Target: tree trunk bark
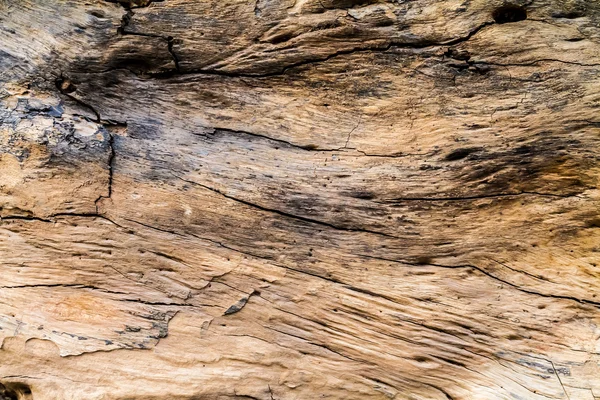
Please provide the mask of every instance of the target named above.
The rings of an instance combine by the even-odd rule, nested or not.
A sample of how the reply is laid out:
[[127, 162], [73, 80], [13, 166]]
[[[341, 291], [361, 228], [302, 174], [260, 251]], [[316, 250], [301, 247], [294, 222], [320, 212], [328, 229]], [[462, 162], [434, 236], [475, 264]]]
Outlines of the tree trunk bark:
[[548, 399], [593, 400], [600, 397], [600, 2], [580, 0], [309, 0], [0, 0], [0, 344], [0, 399], [249, 399], [272, 400], [311, 399]]

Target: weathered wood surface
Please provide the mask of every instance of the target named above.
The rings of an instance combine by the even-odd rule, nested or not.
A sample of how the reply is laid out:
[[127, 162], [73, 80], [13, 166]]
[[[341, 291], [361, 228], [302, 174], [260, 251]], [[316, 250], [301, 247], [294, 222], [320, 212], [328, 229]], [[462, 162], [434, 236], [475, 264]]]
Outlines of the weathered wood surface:
[[383, 1], [335, 0], [180, 0], [150, 1], [0, 0], [0, 261], [2, 276], [0, 295], [0, 398], [36, 399], [552, 399], [591, 400], [600, 397], [600, 74], [600, 2], [581, 0], [447, 0]]

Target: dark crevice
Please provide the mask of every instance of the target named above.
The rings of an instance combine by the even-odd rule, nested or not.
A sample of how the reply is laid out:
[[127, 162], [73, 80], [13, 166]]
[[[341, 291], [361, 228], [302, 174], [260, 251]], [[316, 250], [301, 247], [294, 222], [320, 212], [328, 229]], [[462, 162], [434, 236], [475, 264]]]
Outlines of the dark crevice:
[[543, 276], [534, 275], [526, 271], [516, 269], [511, 267], [505, 263], [499, 261], [492, 258], [490, 258], [492, 261], [515, 273], [523, 274], [537, 280], [547, 282], [554, 284], [558, 284], [557, 283], [544, 278]]
[[[488, 272], [484, 269], [473, 265], [468, 265], [477, 270], [487, 276], [491, 278], [507, 285], [519, 291], [529, 294], [548, 298], [574, 301], [583, 304], [588, 304], [592, 305], [596, 307], [600, 307], [600, 302], [577, 298], [578, 297], [563, 295], [549, 294], [527, 289], [498, 277]], [[435, 264], [430, 264], [433, 266], [445, 267], [446, 266]]]
[[173, 47], [174, 43], [174, 38], [170, 36], [167, 39], [168, 44], [167, 45], [168, 50], [172, 57], [175, 65], [176, 71], [180, 71], [179, 59], [174, 51]]
[[[139, 78], [144, 78], [148, 77], [153, 78], [159, 78], [165, 76], [173, 76], [174, 74], [178, 74], [180, 70], [179, 59], [174, 51], [173, 47], [175, 42], [174, 38], [170, 36], [166, 37], [161, 35], [146, 33], [125, 31], [123, 28], [120, 32], [121, 35], [126, 36], [137, 36], [157, 38], [165, 41], [167, 45], [167, 50], [173, 60], [174, 65], [176, 69], [162, 72], [143, 72], [139, 71], [137, 72], [131, 69], [127, 68], [117, 68], [116, 70], [120, 69], [124, 69], [130, 72]], [[99, 73], [104, 73], [109, 72], [114, 70], [100, 71]]]
[[56, 79], [55, 84], [57, 88], [61, 93], [69, 98], [79, 105], [91, 111], [95, 116], [94, 122], [100, 123], [101, 119], [100, 115], [96, 109], [92, 106], [86, 103], [73, 95], [77, 88], [72, 81], [68, 78], [60, 74], [59, 78]]
[[283, 211], [262, 206], [227, 194], [215, 188], [193, 181], [187, 180], [175, 174], [171, 173], [172, 176], [187, 183], [198, 186], [215, 193], [223, 197], [247, 206], [263, 211], [276, 214], [288, 218], [294, 219], [309, 224], [315, 224], [328, 227], [337, 230], [351, 232], [357, 232], [368, 233], [382, 236], [397, 239], [402, 239], [402, 238], [382, 232], [369, 230], [367, 229], [356, 227], [345, 227], [339, 226], [326, 222], [306, 217], [291, 214]]
[[284, 67], [278, 71], [266, 73], [255, 73], [229, 72], [217, 69], [204, 69], [204, 68], [182, 71], [172, 71], [163, 73], [153, 74], [152, 77], [159, 79], [188, 75], [198, 74], [215, 75], [236, 78], [241, 78], [245, 77], [252, 78], [260, 78], [271, 77], [281, 75], [290, 69], [309, 65], [322, 63], [342, 55], [348, 55], [363, 52], [384, 52], [394, 48], [422, 49], [430, 47], [441, 46], [453, 46], [467, 41], [487, 26], [495, 24], [489, 21], [480, 25], [463, 37], [443, 42], [426, 41], [413, 43], [398, 43], [392, 41], [386, 44], [380, 46], [366, 47], [357, 47], [345, 50], [338, 51], [318, 59], [307, 60], [294, 63]]
[[448, 41], [437, 44], [433, 43], [422, 47], [422, 48], [434, 46], [454, 46], [468, 41], [485, 28], [489, 26], [494, 25], [494, 22], [490, 21], [486, 21], [475, 28], [466, 35], [462, 37]]
[[31, 216], [10, 216], [0, 217], [0, 222], [5, 221], [34, 221], [48, 223], [56, 223], [55, 218], [60, 217], [69, 217], [92, 218], [96, 218], [104, 220], [120, 228], [125, 228], [103, 215], [95, 213], [56, 213], [50, 215], [49, 218], [43, 218]]
[[467, 157], [471, 154], [476, 152], [480, 150], [480, 148], [472, 147], [468, 148], [461, 148], [453, 151], [445, 156], [444, 159], [447, 161], [455, 161], [463, 159]]
[[260, 17], [262, 13], [262, 9], [260, 7], [260, 0], [255, 0], [254, 11], [253, 9], [254, 14], [256, 17]]
[[156, 306], [168, 306], [187, 307], [195, 307], [194, 305], [185, 303], [158, 302], [148, 301], [147, 301], [139, 299], [119, 299], [119, 301], [124, 302], [130, 302]]
[[461, 269], [468, 268], [473, 269], [490, 278], [524, 293], [549, 298], [574, 301], [583, 304], [589, 304], [600, 308], [600, 302], [593, 301], [582, 299], [576, 297], [563, 295], [557, 295], [544, 293], [524, 288], [511, 282], [498, 277], [487, 271], [483, 268], [472, 264], [456, 265], [447, 265], [432, 263], [414, 263], [381, 257], [360, 254], [358, 256], [366, 258], [389, 262], [415, 266], [429, 266], [450, 269]]
[[237, 302], [229, 307], [224, 313], [223, 315], [225, 316], [229, 315], [234, 314], [242, 310], [249, 300], [251, 296], [257, 294], [256, 290], [253, 290], [249, 295], [242, 298]]
[[584, 120], [580, 121], [575, 121], [578, 122], [582, 122], [588, 125], [595, 127], [600, 127], [600, 121]]
[[2, 286], [0, 286], [0, 289], [11, 289], [32, 288], [50, 288], [63, 287], [68, 288], [72, 287], [83, 288], [86, 286], [79, 284], [28, 284], [26, 285]]
[[[266, 135], [245, 131], [234, 130], [226, 128], [221, 128], [215, 127], [213, 134], [224, 133], [249, 136], [270, 141], [276, 143], [280, 143], [288, 147], [295, 148], [309, 152], [344, 152], [347, 150], [353, 150], [366, 157], [385, 158], [402, 158], [412, 156], [425, 156], [425, 153], [419, 154], [412, 153], [392, 154], [370, 154], [357, 148], [352, 147], [322, 148], [312, 145], [301, 145], [281, 139], [271, 137]], [[209, 136], [205, 134], [195, 134], [198, 136]], [[356, 127], [348, 134], [350, 135], [356, 128]], [[275, 150], [280, 148], [275, 146]]]
[[[125, 9], [126, 11], [122, 18], [120, 26], [117, 31], [119, 35], [125, 36], [129, 35], [149, 37], [159, 38], [166, 41], [167, 45], [167, 50], [173, 59], [175, 67], [175, 71], [171, 71], [165, 73], [171, 73], [179, 72], [179, 60], [173, 50], [174, 38], [170, 36], [166, 37], [162, 35], [150, 33], [128, 31], [127, 29], [132, 19], [135, 14], [133, 9], [148, 7], [153, 2], [159, 2], [163, 0], [140, 0], [134, 1], [118, 1]], [[146, 75], [152, 76], [166, 74], [164, 73], [151, 73]], [[130, 71], [131, 72], [137, 76], [136, 72]], [[115, 1], [106, 0], [106, 1], [115, 2]]]
[[94, 203], [96, 208], [96, 214], [99, 214], [98, 204], [101, 200], [106, 199], [110, 199], [112, 195], [112, 190], [114, 170], [114, 162], [116, 153], [115, 152], [114, 140], [114, 136], [111, 132], [107, 132], [109, 138], [108, 142], [109, 148], [109, 155], [107, 163], [108, 165], [108, 180], [107, 184], [108, 188], [107, 191], [107, 195], [101, 195], [96, 199]]
[[524, 6], [516, 5], [512, 4], [508, 4], [497, 8], [492, 14], [493, 19], [494, 17], [495, 22], [499, 24], [512, 23], [522, 21], [527, 19], [527, 12]]
[[[297, 144], [281, 139], [275, 138], [268, 136], [256, 133], [245, 131], [241, 131], [233, 130], [225, 128], [214, 128], [214, 134], [224, 133], [249, 136], [270, 141], [276, 143], [280, 143], [286, 146], [296, 148], [304, 151], [321, 152], [336, 151], [340, 151], [344, 148], [320, 148], [310, 145], [301, 145]], [[204, 135], [198, 135], [201, 136], [206, 136]]]
[[117, 4], [121, 5], [124, 9], [129, 10], [149, 7], [152, 3], [157, 2], [161, 2], [165, 0], [103, 0], [109, 3]]
[[61, 73], [61, 75], [55, 82], [56, 87], [58, 88], [60, 92], [64, 94], [68, 94], [73, 93], [77, 89], [73, 82], [67, 78], [65, 78]]
[[0, 400], [28, 400], [32, 399], [32, 393], [31, 388], [27, 384], [19, 382], [15, 383], [11, 382], [11, 383], [4, 382], [6, 383], [0, 383]]
[[90, 105], [76, 97], [70, 94], [65, 94], [65, 95], [83, 107], [88, 109], [94, 114], [96, 118], [93, 122], [100, 123], [101, 119], [100, 115], [96, 109]]
[[110, 294], [123, 295], [130, 295], [130, 293], [109, 290], [90, 285], [80, 284], [27, 284], [25, 285], [1, 286], [0, 285], [0, 289], [13, 289], [36, 288], [55, 288], [60, 287], [64, 288], [87, 289], [98, 291]]
[[270, 400], [277, 400], [274, 397], [272, 389], [270, 385], [268, 385], [268, 389], [270, 397]]
[[[279, 143], [292, 148], [296, 148], [304, 151], [313, 152], [343, 152], [347, 150], [353, 150], [361, 154], [366, 157], [387, 158], [401, 158], [411, 156], [423, 156], [428, 154], [414, 154], [410, 153], [402, 154], [370, 154], [357, 148], [352, 147], [322, 148], [312, 145], [301, 145], [281, 139], [271, 137], [266, 135], [245, 131], [234, 130], [226, 128], [213, 128], [214, 130], [213, 134], [217, 134], [221, 132], [225, 133], [249, 136], [267, 140], [272, 142]], [[359, 126], [357, 124], [349, 133], [347, 140], [348, 140], [353, 131]], [[197, 134], [197, 136], [208, 136], [203, 134]]]
[[117, 30], [117, 33], [122, 35], [126, 34], [125, 30], [129, 24], [134, 14], [130, 9], [126, 9], [125, 15], [124, 13], [121, 20], [121, 22], [120, 26]]
[[352, 133], [360, 126], [362, 119], [362, 115], [360, 115], [357, 123], [349, 132], [344, 145], [341, 149], [348, 149], [348, 145], [350, 141]]
[[[56, 86], [62, 93], [83, 107], [92, 111], [96, 118], [94, 122], [104, 125], [105, 127], [114, 125], [121, 126], [126, 126], [126, 123], [107, 121], [103, 121], [99, 112], [91, 105], [72, 95], [76, 88], [67, 77], [66, 78], [61, 74], [59, 79], [56, 80]], [[113, 134], [105, 129], [108, 136], [109, 157], [107, 162], [109, 171], [107, 195], [100, 195], [94, 202], [96, 213], [91, 215], [99, 216], [98, 202], [105, 198], [111, 198], [112, 194], [113, 175], [115, 155], [114, 136]]]
[[446, 400], [456, 400], [455, 398], [451, 396], [448, 392], [441, 387], [427, 382], [421, 382], [424, 384], [436, 390], [444, 395]]

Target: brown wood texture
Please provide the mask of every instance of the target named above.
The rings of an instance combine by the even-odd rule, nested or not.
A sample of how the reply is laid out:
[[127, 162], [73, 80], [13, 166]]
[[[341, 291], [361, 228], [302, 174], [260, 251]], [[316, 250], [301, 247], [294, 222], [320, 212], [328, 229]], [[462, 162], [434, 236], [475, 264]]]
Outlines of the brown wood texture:
[[0, 399], [133, 399], [384, 399], [413, 400], [548, 399], [593, 400], [600, 397], [600, 3], [594, 0], [191, 0], [0, 0]]

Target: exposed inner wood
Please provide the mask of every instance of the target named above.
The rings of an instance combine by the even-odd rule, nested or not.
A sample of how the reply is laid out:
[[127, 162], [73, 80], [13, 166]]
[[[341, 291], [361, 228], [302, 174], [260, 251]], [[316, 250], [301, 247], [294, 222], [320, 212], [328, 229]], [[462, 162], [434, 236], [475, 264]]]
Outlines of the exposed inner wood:
[[412, 399], [546, 399], [593, 400], [600, 397], [600, 2], [580, 0], [200, 0], [0, 0], [0, 357], [0, 399]]

